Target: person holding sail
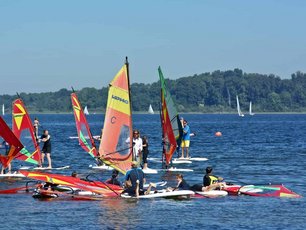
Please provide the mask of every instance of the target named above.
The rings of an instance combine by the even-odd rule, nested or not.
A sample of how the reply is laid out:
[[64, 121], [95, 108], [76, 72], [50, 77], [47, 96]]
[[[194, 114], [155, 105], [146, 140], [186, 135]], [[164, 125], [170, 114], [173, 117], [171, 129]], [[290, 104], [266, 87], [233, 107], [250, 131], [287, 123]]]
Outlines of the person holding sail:
[[43, 134], [39, 140], [40, 142], [41, 140], [44, 144], [43, 143], [42, 154], [42, 162], [43, 164], [44, 160], [45, 155], [46, 155], [48, 162], [48, 168], [52, 169], [51, 156], [51, 136], [49, 134], [48, 130], [44, 130]]
[[[5, 150], [5, 154], [8, 155], [10, 148], [9, 143], [4, 140], [0, 145], [0, 148], [4, 148]], [[8, 172], [6, 173], [11, 174], [11, 163], [9, 163], [7, 168], [8, 170]], [[6, 169], [6, 167], [5, 169], [2, 165], [1, 172], [0, 174], [4, 174], [4, 173]]]
[[190, 137], [190, 127], [188, 125], [187, 120], [183, 120], [183, 133], [181, 145], [182, 150], [182, 154], [180, 158], [183, 159], [184, 159], [184, 153], [186, 150], [186, 158], [189, 158], [189, 153]]

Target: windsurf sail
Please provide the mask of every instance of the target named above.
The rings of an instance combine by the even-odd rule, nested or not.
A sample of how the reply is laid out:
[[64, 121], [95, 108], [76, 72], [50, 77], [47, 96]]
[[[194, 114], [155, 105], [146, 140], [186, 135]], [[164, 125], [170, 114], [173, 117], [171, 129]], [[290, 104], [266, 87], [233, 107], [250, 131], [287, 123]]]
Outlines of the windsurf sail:
[[177, 146], [180, 146], [183, 131], [182, 130], [182, 125], [179, 119], [179, 115], [169, 91], [167, 90], [165, 80], [160, 66], [158, 69], [161, 86], [161, 120], [162, 124], [163, 142], [163, 158], [165, 161], [166, 165], [169, 165], [173, 155], [177, 148]]
[[86, 117], [76, 94], [74, 91], [71, 95], [71, 99], [76, 125], [78, 136], [79, 143], [82, 148], [94, 158], [97, 157], [98, 154], [95, 143], [88, 124]]
[[132, 154], [132, 116], [130, 94], [129, 72], [127, 59], [125, 65], [120, 70], [111, 82], [109, 86], [107, 106], [106, 111], [102, 136], [99, 149], [99, 153], [102, 161], [106, 164], [116, 169], [122, 173], [125, 174], [127, 170], [131, 168]]
[[16, 157], [16, 159], [38, 165], [41, 165], [41, 153], [39, 145], [36, 138], [33, 124], [25, 106], [22, 100], [19, 98], [14, 101], [12, 107], [12, 130], [15, 135], [22, 143], [24, 147]]
[[5, 105], [3, 103], [2, 108], [2, 114], [4, 117], [5, 113]]
[[22, 170], [20, 170], [20, 173], [29, 178], [54, 184], [65, 186], [68, 186], [72, 188], [76, 188], [87, 191], [93, 192], [97, 194], [102, 194], [106, 196], [115, 194], [117, 195], [121, 193], [122, 192], [122, 188], [120, 186], [109, 184], [103, 182], [97, 181], [87, 181], [77, 177], [67, 176], [63, 175], [46, 173], [38, 172], [33, 172]]
[[154, 114], [154, 111], [151, 104], [150, 105], [148, 111], [149, 114]]
[[240, 194], [248, 195], [252, 196], [269, 197], [283, 197], [294, 198], [298, 198], [302, 197], [298, 194], [290, 190], [283, 185], [245, 185], [247, 186], [242, 186], [239, 190]]
[[84, 110], [84, 114], [87, 115], [89, 115], [89, 112], [87, 106], [85, 106]]
[[21, 143], [4, 121], [2, 117], [0, 117], [0, 146], [1, 144], [0, 153], [0, 161], [4, 168], [7, 168], [10, 163], [24, 146]]
[[252, 115], [256, 115], [252, 112], [252, 101], [250, 101], [249, 106], [249, 115], [254, 116]]
[[241, 111], [240, 106], [238, 95], [236, 95], [237, 110], [239, 116], [244, 117], [244, 115]]

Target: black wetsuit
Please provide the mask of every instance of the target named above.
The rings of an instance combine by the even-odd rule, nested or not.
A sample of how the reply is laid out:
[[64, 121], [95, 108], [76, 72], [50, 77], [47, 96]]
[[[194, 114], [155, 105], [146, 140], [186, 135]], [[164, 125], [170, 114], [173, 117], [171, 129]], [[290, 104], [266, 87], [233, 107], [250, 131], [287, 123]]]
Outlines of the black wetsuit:
[[117, 178], [113, 177], [109, 179], [106, 181], [106, 183], [116, 185], [121, 186], [121, 184], [118, 180]]
[[145, 146], [143, 146], [143, 152], [142, 150], [143, 153], [143, 157], [142, 155], [143, 159], [143, 164], [147, 163], [147, 159], [149, 152], [148, 148], [149, 146], [148, 142], [144, 139], [143, 140], [143, 145], [147, 145]]
[[[51, 138], [50, 136], [48, 140], [44, 142], [42, 150], [42, 153], [50, 153], [51, 155]], [[49, 136], [44, 134], [41, 136], [41, 139], [47, 138]]]
[[179, 184], [177, 188], [177, 189], [184, 190], [189, 190], [190, 189], [190, 185], [183, 179]]

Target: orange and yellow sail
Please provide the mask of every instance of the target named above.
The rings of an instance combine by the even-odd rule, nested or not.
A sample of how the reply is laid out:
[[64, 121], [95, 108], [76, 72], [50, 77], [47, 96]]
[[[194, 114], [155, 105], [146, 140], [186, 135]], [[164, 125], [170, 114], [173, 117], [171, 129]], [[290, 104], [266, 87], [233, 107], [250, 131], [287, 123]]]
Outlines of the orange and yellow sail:
[[1, 116], [0, 119], [0, 161], [4, 168], [7, 168], [10, 163], [16, 156], [23, 147], [21, 143], [8, 126], [5, 122]]
[[100, 156], [104, 163], [116, 169], [122, 173], [125, 174], [127, 170], [131, 168], [132, 154], [132, 145], [130, 140], [132, 140], [132, 118], [131, 105], [129, 81], [128, 66], [127, 62], [120, 70], [111, 82], [109, 86], [107, 106], [106, 111], [102, 136], [99, 149]]
[[76, 93], [72, 93], [71, 96], [72, 105], [75, 119], [78, 136], [79, 143], [82, 148], [94, 158], [97, 157], [97, 151], [96, 146], [89, 127], [87, 120], [77, 96]]
[[15, 158], [33, 164], [40, 165], [41, 159], [41, 153], [39, 145], [36, 138], [33, 124], [25, 106], [22, 100], [19, 98], [14, 101], [12, 105], [12, 130], [16, 137], [23, 143], [24, 147], [20, 152], [20, 154]]

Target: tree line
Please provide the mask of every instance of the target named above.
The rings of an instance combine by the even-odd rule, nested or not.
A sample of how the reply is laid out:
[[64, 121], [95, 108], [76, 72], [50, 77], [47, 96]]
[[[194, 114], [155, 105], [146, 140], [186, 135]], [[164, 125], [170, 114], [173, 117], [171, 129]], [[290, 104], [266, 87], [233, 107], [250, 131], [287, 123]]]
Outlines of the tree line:
[[[240, 106], [243, 110], [247, 110], [251, 100], [253, 104], [253, 111], [258, 112], [306, 112], [306, 74], [299, 71], [291, 75], [291, 79], [284, 79], [272, 74], [268, 75], [255, 73], [245, 73], [240, 69], [224, 71], [219, 70], [181, 78], [174, 80], [166, 79], [167, 88], [170, 92], [180, 112], [234, 112], [236, 109], [236, 95], [239, 95]], [[39, 112], [43, 113], [54, 112], [59, 113], [72, 111], [70, 98], [71, 90], [65, 89], [61, 89], [57, 92], [37, 93], [21, 93], [20, 95], [30, 112]], [[158, 81], [150, 84], [136, 83], [131, 84], [132, 106], [133, 111], [147, 111], [150, 103], [157, 112], [160, 106], [160, 83]], [[78, 91], [77, 94], [82, 105], [88, 107], [91, 112], [105, 112], [108, 90], [107, 86], [100, 89], [86, 87]], [[0, 95], [0, 105], [5, 104], [7, 114], [11, 110], [11, 103], [18, 96], [6, 95]]]

